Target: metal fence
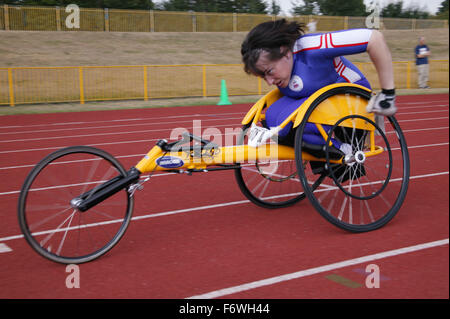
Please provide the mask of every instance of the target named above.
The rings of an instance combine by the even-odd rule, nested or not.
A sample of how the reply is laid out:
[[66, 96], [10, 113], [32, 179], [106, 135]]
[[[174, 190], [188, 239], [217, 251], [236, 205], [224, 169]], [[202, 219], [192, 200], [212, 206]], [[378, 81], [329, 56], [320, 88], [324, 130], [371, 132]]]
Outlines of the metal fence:
[[[276, 16], [251, 14], [221, 13], [175, 12], [151, 10], [137, 10], [99, 9], [79, 8], [79, 25], [74, 26], [72, 22], [74, 11], [68, 10], [64, 7], [46, 7], [14, 6], [6, 4], [0, 7], [0, 30], [56, 31], [87, 31], [152, 32], [231, 32], [248, 31], [259, 23], [276, 19]], [[294, 16], [286, 19], [307, 23], [313, 19], [317, 22], [317, 31], [329, 31], [345, 29], [366, 27], [366, 17], [328, 16]], [[406, 29], [410, 30], [432, 28], [448, 28], [448, 20], [380, 18], [380, 29]]]
[[[270, 87], [261, 79], [245, 74], [241, 64], [222, 64], [220, 65], [152, 65], [130, 66], [87, 66], [65, 67], [22, 67], [0, 68], [0, 105], [9, 105], [66, 102], [78, 102], [83, 104], [89, 101], [122, 100], [145, 100], [169, 98], [196, 97], [211, 97], [220, 95], [220, 85], [222, 79], [226, 80], [229, 96], [262, 95], [269, 91]], [[394, 63], [394, 71], [396, 88], [417, 88], [417, 74], [414, 60]], [[429, 85], [434, 88], [449, 88], [449, 60], [431, 60]], [[378, 78], [373, 64], [368, 62], [354, 63], [366, 76], [374, 89], [379, 89]]]

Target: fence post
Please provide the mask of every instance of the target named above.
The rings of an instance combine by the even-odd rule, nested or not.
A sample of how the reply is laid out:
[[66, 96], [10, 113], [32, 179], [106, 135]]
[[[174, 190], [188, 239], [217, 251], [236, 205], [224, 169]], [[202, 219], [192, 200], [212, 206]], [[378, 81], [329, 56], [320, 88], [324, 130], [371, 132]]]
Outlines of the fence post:
[[85, 103], [84, 90], [83, 73], [83, 67], [79, 66], [81, 67], [78, 67], [79, 79], [80, 97], [80, 104], [84, 104]]
[[61, 31], [61, 22], [60, 7], [58, 6], [55, 7], [56, 21], [56, 29], [57, 31]]
[[155, 23], [154, 14], [154, 10], [150, 10], [150, 32], [155, 32]]
[[347, 30], [348, 28], [348, 16], [345, 16], [344, 19], [344, 30]]
[[[447, 81], [447, 87], [449, 87], [449, 84], [450, 80], [448, 76], [446, 77]], [[447, 60], [447, 71], [449, 68], [449, 60]]]
[[109, 10], [108, 8], [104, 8], [104, 21], [105, 31], [110, 31], [109, 18]]
[[148, 88], [147, 71], [147, 66], [144, 66], [143, 72], [144, 80], [144, 100], [147, 101], [148, 99]]
[[9, 21], [9, 12], [8, 5], [6, 4], [4, 4], [4, 18], [5, 30], [10, 30]]
[[406, 83], [407, 89], [410, 89], [411, 87], [411, 78], [410, 80], [411, 74], [411, 61], [408, 61], [407, 64], [407, 70], [406, 74], [407, 78], [406, 81], [407, 79]]
[[203, 97], [207, 97], [206, 82], [206, 65], [202, 65], [202, 85]]
[[196, 19], [197, 21], [196, 13], [194, 12], [192, 12], [192, 29], [193, 31], [191, 32], [196, 32], [197, 30], [197, 23]]
[[15, 106], [14, 95], [13, 79], [12, 76], [12, 68], [8, 68], [8, 76], [9, 94], [10, 106]]

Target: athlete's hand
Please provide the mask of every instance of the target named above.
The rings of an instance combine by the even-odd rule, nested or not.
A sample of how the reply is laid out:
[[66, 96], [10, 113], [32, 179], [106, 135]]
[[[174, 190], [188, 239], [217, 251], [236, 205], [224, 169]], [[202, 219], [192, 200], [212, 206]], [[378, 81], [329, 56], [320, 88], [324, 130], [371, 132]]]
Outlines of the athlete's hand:
[[248, 137], [248, 145], [252, 147], [257, 147], [263, 144], [269, 139], [277, 133], [278, 133], [279, 129], [278, 127], [273, 128], [269, 130], [269, 129], [258, 126], [254, 124], [252, 124]]
[[375, 95], [370, 99], [368, 104], [366, 108], [367, 112], [372, 112], [376, 114], [387, 116], [391, 116], [395, 114], [397, 110], [395, 103], [396, 96], [395, 93], [395, 89], [387, 90], [383, 89], [381, 92]]

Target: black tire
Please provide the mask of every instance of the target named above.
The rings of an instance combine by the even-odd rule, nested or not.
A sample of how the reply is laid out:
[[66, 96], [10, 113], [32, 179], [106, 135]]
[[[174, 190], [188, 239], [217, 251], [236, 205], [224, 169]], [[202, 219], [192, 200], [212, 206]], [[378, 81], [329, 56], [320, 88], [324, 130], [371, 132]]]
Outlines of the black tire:
[[95, 190], [94, 187], [118, 175], [126, 176], [126, 172], [122, 165], [109, 153], [92, 147], [84, 146], [74, 146], [55, 151], [47, 156], [34, 167], [27, 177], [21, 190], [18, 205], [18, 214], [19, 224], [26, 240], [37, 253], [46, 258], [59, 263], [70, 264], [77, 264], [91, 261], [104, 254], [117, 244], [127, 229], [132, 215], [134, 199], [126, 190], [121, 191], [95, 206], [85, 212], [81, 212], [71, 206], [70, 201], [79, 195], [90, 190]]
[[[346, 164], [332, 164], [330, 160], [331, 156], [329, 144], [325, 147], [325, 166], [328, 176], [323, 182], [323, 188], [314, 190], [307, 183], [307, 169], [302, 158], [302, 153], [308, 150], [304, 147], [303, 134], [306, 124], [315, 110], [326, 100], [327, 105], [339, 102], [338, 107], [351, 107], [343, 101], [357, 101], [366, 105], [370, 97], [370, 92], [354, 87], [339, 87], [323, 93], [310, 106], [296, 132], [296, 143], [295, 147], [299, 177], [305, 190], [306, 195], [314, 207], [324, 218], [337, 227], [352, 232], [365, 232], [377, 229], [385, 225], [396, 215], [405, 199], [408, 187], [410, 167], [408, 151], [405, 138], [397, 121], [393, 116], [389, 117], [385, 135], [379, 126], [368, 118], [356, 114], [336, 120], [334, 125], [329, 132], [329, 136], [351, 145], [353, 156], [364, 154], [366, 131], [353, 127], [344, 127], [343, 121], [364, 121], [377, 132], [375, 144], [382, 147], [384, 151], [380, 154], [370, 157], [360, 156], [361, 162], [352, 161]], [[352, 96], [356, 99], [333, 99], [335, 95]]]
[[[295, 160], [285, 160], [281, 161], [275, 160], [273, 161], [261, 161], [241, 163], [240, 168], [235, 170], [235, 177], [241, 191], [250, 201], [259, 206], [266, 208], [280, 208], [290, 206], [302, 200], [306, 197], [298, 179], [296, 164]], [[248, 126], [244, 126], [238, 140], [238, 145], [246, 144]], [[316, 186], [322, 182], [320, 178], [315, 181]]]

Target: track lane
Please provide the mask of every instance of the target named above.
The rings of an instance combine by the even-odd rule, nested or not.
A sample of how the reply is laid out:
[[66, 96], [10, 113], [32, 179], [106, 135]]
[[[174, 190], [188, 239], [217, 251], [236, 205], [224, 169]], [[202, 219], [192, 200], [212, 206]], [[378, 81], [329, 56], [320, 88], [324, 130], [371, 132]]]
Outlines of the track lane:
[[[334, 227], [321, 218], [307, 202], [296, 205], [295, 209], [262, 210], [249, 203], [237, 205], [235, 209], [223, 208], [149, 219], [136, 223], [132, 223], [125, 237], [113, 251], [96, 261], [80, 266], [82, 274], [82, 289], [78, 291], [64, 288], [64, 267], [47, 261], [33, 253], [22, 241], [14, 241], [11, 245], [15, 253], [1, 256], [4, 262], [1, 270], [4, 278], [15, 278], [14, 285], [9, 286], [9, 297], [20, 294], [24, 297], [36, 296], [36, 287], [46, 287], [38, 296], [45, 298], [66, 298], [88, 296], [91, 290], [98, 298], [182, 298], [223, 288], [357, 257], [435, 240], [448, 234], [448, 223], [444, 223], [447, 211], [417, 211], [417, 201], [409, 201], [393, 221], [379, 231], [362, 234], [349, 234]], [[410, 198], [425, 197], [436, 201], [442, 184], [449, 176], [444, 176], [425, 187], [419, 183], [412, 183]], [[418, 273], [417, 265], [423, 266], [421, 256], [414, 257], [409, 271], [402, 271], [403, 275], [409, 277]], [[274, 285], [264, 298], [283, 298], [283, 286]], [[403, 297], [405, 286], [393, 286], [388, 289], [390, 296]], [[407, 293], [414, 298], [426, 298], [430, 296], [424, 288]], [[422, 272], [421, 280], [436, 283], [435, 273]], [[17, 276], [17, 269], [4, 269], [5, 265], [15, 264], [20, 261], [22, 276]], [[432, 259], [439, 264], [449, 259], [440, 254]], [[403, 261], [392, 258], [390, 263], [405, 269]], [[300, 282], [294, 297], [307, 291]], [[385, 292], [380, 288], [375, 298], [384, 298]], [[381, 263], [382, 274], [392, 277], [391, 271], [386, 273]], [[249, 290], [249, 299], [260, 296], [257, 290], [254, 296]], [[341, 293], [349, 294], [348, 289], [341, 288]], [[48, 274], [52, 274], [52, 280], [48, 280]]]
[[[265, 210], [247, 202], [240, 193], [230, 172], [218, 172], [209, 174], [190, 176], [168, 175], [150, 184], [137, 196], [135, 216], [139, 217], [149, 213], [149, 207], [157, 212], [171, 211], [215, 203], [238, 202], [234, 205], [213, 208], [138, 220], [132, 223], [124, 238], [111, 252], [97, 261], [81, 266], [82, 276], [82, 290], [68, 289], [63, 285], [67, 275], [63, 266], [54, 264], [37, 255], [20, 239], [5, 242], [12, 246], [13, 252], [0, 254], [2, 260], [0, 285], [8, 287], [7, 296], [55, 298], [65, 297], [102, 298], [182, 298], [249, 281], [262, 279], [347, 258], [358, 257], [362, 254], [399, 248], [409, 244], [435, 240], [441, 235], [448, 237], [448, 214], [436, 211], [430, 212], [429, 203], [438, 208], [437, 203], [448, 207], [448, 197], [443, 199], [438, 194], [448, 194], [448, 174], [412, 180], [407, 200], [396, 218], [384, 228], [373, 233], [353, 235], [343, 232], [323, 220], [306, 200], [289, 209]], [[448, 150], [447, 145], [410, 148], [411, 159], [432, 159], [429, 165], [422, 166], [423, 161], [413, 161], [412, 174], [436, 172], [443, 166], [448, 171]], [[399, 281], [387, 290], [370, 291], [380, 297], [381, 293], [393, 296], [439, 296], [448, 292], [448, 285], [438, 285], [435, 275], [427, 281], [435, 289], [432, 294], [430, 289], [401, 291], [398, 287], [406, 285]], [[4, 229], [15, 227], [7, 220], [15, 214], [16, 195], [8, 195], [7, 206], [2, 207], [2, 211], [8, 212]], [[435, 130], [424, 140], [445, 143], [448, 138], [448, 128], [441, 131]], [[261, 295], [267, 298], [283, 298], [284, 285], [275, 285]], [[111, 146], [110, 151], [120, 154], [131, 154], [137, 149], [134, 145], [125, 148], [120, 145]], [[448, 265], [448, 250], [446, 255], [429, 253], [437, 265]], [[403, 261], [390, 260], [381, 265], [382, 274], [388, 265], [394, 269], [403, 265]], [[308, 291], [302, 279], [291, 295], [300, 296]], [[307, 280], [326, 283], [325, 287], [334, 287], [335, 283], [319, 276]], [[408, 146], [423, 134], [407, 133]], [[405, 278], [413, 279], [413, 273], [419, 273], [421, 268], [414, 268], [404, 273]], [[422, 259], [414, 254], [410, 262], [419, 264]], [[260, 295], [257, 290], [247, 292], [251, 299]], [[342, 296], [354, 296], [340, 287]], [[420, 283], [425, 284], [429, 274], [425, 274]], [[415, 126], [428, 121], [412, 121]], [[355, 246], [355, 251], [349, 252], [348, 247]], [[210, 183], [220, 181], [212, 189]], [[177, 200], [167, 199], [169, 193]], [[131, 157], [126, 162], [136, 162]], [[362, 292], [368, 294], [368, 288]]]

